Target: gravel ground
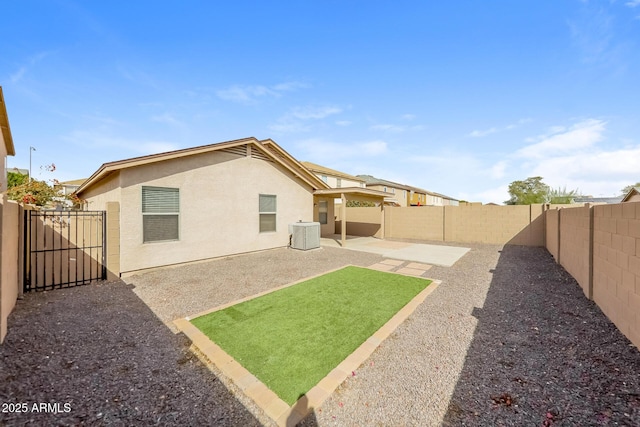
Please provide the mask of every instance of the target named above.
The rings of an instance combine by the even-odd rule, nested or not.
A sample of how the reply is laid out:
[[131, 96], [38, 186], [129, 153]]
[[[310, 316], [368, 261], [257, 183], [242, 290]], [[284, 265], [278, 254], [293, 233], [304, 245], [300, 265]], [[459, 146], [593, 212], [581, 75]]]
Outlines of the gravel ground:
[[[640, 425], [640, 353], [606, 318], [594, 304], [586, 299], [575, 281], [541, 248], [464, 245], [473, 249], [452, 267], [433, 267], [426, 275], [444, 281], [424, 302], [325, 403], [303, 422], [307, 425], [466, 425], [473, 426], [496, 425]], [[10, 332], [0, 350], [0, 403], [71, 402], [69, 414], [0, 414], [0, 425], [33, 424], [178, 425], [243, 425], [271, 424], [261, 411], [211, 365], [209, 369], [189, 352], [186, 338], [169, 330], [171, 320], [347, 264], [370, 265], [382, 259], [377, 255], [331, 248], [305, 252], [282, 249], [149, 272], [126, 279], [133, 287], [119, 282], [27, 295], [10, 317]]]

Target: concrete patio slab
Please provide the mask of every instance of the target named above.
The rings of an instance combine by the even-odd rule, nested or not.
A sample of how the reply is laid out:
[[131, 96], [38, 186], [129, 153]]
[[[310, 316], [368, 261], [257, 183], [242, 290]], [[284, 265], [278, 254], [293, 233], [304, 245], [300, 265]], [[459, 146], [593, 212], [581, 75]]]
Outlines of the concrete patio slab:
[[[454, 265], [458, 260], [470, 250], [470, 248], [439, 245], [387, 241], [371, 237], [364, 237], [348, 236], [344, 249], [380, 254], [385, 257], [426, 264], [450, 267]], [[339, 236], [330, 236], [321, 239], [321, 245], [331, 247], [341, 247]]]

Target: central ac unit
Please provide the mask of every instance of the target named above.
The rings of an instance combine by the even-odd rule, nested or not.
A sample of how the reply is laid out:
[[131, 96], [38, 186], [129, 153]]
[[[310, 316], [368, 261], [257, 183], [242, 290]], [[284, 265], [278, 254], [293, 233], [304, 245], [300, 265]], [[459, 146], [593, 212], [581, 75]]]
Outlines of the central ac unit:
[[295, 249], [306, 250], [312, 249], [320, 247], [320, 222], [299, 222], [297, 223], [290, 224], [289, 229], [292, 236], [291, 243], [291, 247]]

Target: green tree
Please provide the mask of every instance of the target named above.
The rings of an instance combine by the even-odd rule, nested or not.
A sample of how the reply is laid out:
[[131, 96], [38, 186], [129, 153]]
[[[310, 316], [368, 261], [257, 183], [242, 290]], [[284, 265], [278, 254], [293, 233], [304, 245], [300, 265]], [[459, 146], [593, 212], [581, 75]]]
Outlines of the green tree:
[[376, 207], [375, 203], [368, 201], [348, 200], [346, 206], [349, 207]]
[[8, 171], [7, 174], [7, 187], [10, 188], [20, 185], [25, 184], [28, 180], [29, 178], [28, 174], [21, 174], [20, 172]]
[[52, 202], [57, 199], [61, 200], [65, 198], [62, 194], [61, 187], [55, 184], [53, 186], [48, 184], [47, 182], [33, 179], [33, 180], [27, 182], [13, 187], [7, 190], [7, 197], [11, 200], [26, 204], [33, 204], [37, 206], [44, 206]]
[[628, 194], [631, 190], [632, 188], [636, 187], [640, 187], [640, 182], [638, 182], [635, 184], [629, 185], [625, 187], [621, 190], [621, 192], [623, 196]]
[[513, 181], [509, 186], [508, 191], [511, 198], [504, 203], [508, 205], [526, 205], [542, 203], [547, 203], [550, 189], [542, 180], [542, 177], [536, 176], [538, 177], [530, 177], [523, 181]]
[[574, 200], [574, 199], [580, 195], [578, 189], [568, 191], [565, 185], [563, 188], [559, 187], [556, 189], [550, 189], [548, 195], [548, 203], [555, 204], [571, 204]]

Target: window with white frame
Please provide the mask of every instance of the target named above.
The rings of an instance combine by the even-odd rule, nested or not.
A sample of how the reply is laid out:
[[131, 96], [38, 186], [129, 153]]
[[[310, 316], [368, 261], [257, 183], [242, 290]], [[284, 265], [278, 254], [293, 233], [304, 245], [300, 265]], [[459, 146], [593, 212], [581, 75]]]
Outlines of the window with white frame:
[[259, 194], [259, 232], [276, 232], [276, 212], [277, 210], [276, 195], [271, 195]]
[[321, 180], [326, 183], [327, 183], [328, 177], [327, 179], [327, 175], [321, 175]]
[[142, 193], [143, 236], [143, 243], [166, 241], [172, 241], [179, 240], [179, 215], [180, 211], [179, 194], [179, 188], [154, 187], [142, 186]]
[[337, 188], [341, 188], [342, 186], [342, 182], [341, 178], [337, 178]]
[[322, 224], [327, 224], [328, 218], [328, 201], [324, 200], [320, 200], [319, 203], [318, 207], [319, 213], [319, 222]]

